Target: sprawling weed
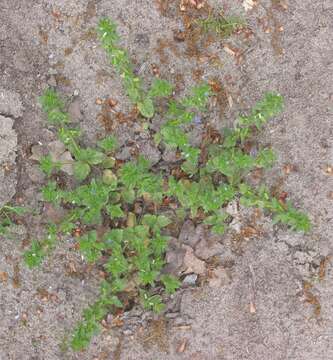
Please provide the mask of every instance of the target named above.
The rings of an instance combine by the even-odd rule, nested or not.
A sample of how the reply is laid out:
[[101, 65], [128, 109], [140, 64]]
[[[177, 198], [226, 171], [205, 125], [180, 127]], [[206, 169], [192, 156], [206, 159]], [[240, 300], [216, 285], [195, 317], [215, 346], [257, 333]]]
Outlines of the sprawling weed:
[[[148, 91], [144, 91], [143, 81], [134, 74], [133, 67], [127, 54], [120, 46], [115, 24], [107, 19], [102, 19], [98, 27], [101, 41], [114, 67], [121, 77], [129, 97], [138, 108], [143, 117], [153, 118], [156, 111], [154, 101], [155, 97], [165, 97], [169, 99], [168, 107], [164, 115], [165, 121], [159, 132], [154, 134], [155, 142], [179, 151], [183, 176], [171, 176], [169, 172], [155, 166], [153, 171], [148, 160], [139, 155], [136, 159], [117, 166], [114, 155], [118, 147], [117, 141], [112, 135], [98, 142], [95, 148], [81, 147], [81, 130], [72, 126], [63, 102], [55, 91], [48, 89], [41, 98], [41, 103], [50, 123], [57, 128], [58, 136], [74, 159], [74, 175], [77, 181], [77, 187], [73, 189], [62, 189], [53, 179], [53, 175], [61, 170], [61, 161], [54, 163], [49, 155], [40, 161], [40, 167], [50, 179], [42, 189], [43, 200], [57, 207], [66, 207], [66, 214], [59, 224], [50, 224], [43, 241], [33, 241], [31, 249], [23, 255], [29, 267], [38, 266], [55, 245], [59, 236], [70, 233], [77, 228], [84, 229], [78, 240], [79, 250], [88, 263], [102, 265], [106, 275], [101, 285], [99, 298], [84, 311], [82, 321], [77, 325], [71, 342], [73, 349], [80, 350], [88, 346], [91, 338], [100, 329], [100, 322], [108, 312], [126, 307], [130, 296], [131, 301], [140, 301], [145, 308], [159, 312], [164, 309], [163, 293], [172, 294], [181, 285], [177, 278], [161, 273], [165, 263], [164, 257], [169, 239], [165, 232], [171, 221], [160, 209], [164, 198], [172, 199], [188, 218], [196, 218], [200, 211], [201, 217], [196, 220], [201, 221], [220, 235], [227, 229], [229, 215], [224, 212], [225, 205], [238, 197], [243, 205], [262, 208], [273, 215], [274, 222], [283, 223], [298, 231], [309, 231], [310, 223], [306, 215], [298, 211], [289, 203], [285, 203], [274, 197], [266, 187], [253, 188], [246, 183], [247, 177], [254, 169], [271, 167], [276, 157], [271, 148], [262, 148], [255, 156], [248, 153], [244, 145], [271, 118], [281, 111], [283, 104], [282, 96], [268, 92], [249, 114], [240, 116], [234, 128], [222, 132], [220, 141], [205, 146], [207, 156], [201, 156], [203, 148], [189, 145], [188, 126], [199, 113], [207, 111], [211, 90], [209, 85], [202, 84], [192, 89], [187, 96], [179, 100], [171, 98], [173, 86], [164, 80], [156, 79]], [[145, 204], [143, 213], [137, 214], [134, 207], [138, 203]], [[224, 29], [221, 23], [218, 28]]]

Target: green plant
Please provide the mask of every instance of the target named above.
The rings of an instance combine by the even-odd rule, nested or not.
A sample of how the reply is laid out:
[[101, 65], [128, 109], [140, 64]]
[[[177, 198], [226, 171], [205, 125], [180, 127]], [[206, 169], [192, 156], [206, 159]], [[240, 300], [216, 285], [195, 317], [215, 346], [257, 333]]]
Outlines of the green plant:
[[23, 256], [25, 262], [29, 268], [33, 268], [39, 266], [43, 261], [46, 256], [51, 253], [55, 246], [58, 239], [58, 232], [57, 225], [50, 223], [47, 228], [46, 234], [43, 240], [38, 241], [34, 239], [31, 244], [30, 249], [25, 252]]
[[119, 36], [118, 36], [116, 24], [108, 18], [103, 18], [98, 25], [98, 31], [102, 45], [110, 59], [111, 63], [122, 78], [127, 94], [132, 102], [136, 105], [142, 116], [148, 118], [152, 118], [155, 112], [154, 103], [154, 98], [159, 97], [166, 97], [171, 95], [173, 87], [166, 81], [159, 79], [155, 79], [150, 88], [149, 91], [145, 92], [141, 79], [135, 75], [131, 61], [126, 50], [119, 46]]
[[201, 150], [190, 145], [188, 136], [186, 132], [188, 125], [192, 123], [195, 117], [196, 113], [206, 111], [206, 109], [211, 91], [209, 84], [202, 84], [191, 89], [190, 95], [178, 102], [174, 100], [170, 101], [167, 112], [167, 120], [160, 130], [155, 136], [155, 141], [158, 145], [161, 141], [168, 147], [172, 149], [180, 149], [182, 158], [185, 160], [182, 165], [182, 169], [189, 174], [194, 175], [198, 169], [198, 161]]
[[[170, 99], [164, 115], [166, 120], [158, 133], [150, 132], [158, 144], [175, 149], [181, 154], [179, 162], [183, 174], [172, 176], [169, 169], [160, 169], [157, 163], [153, 169], [148, 160], [140, 155], [134, 160], [119, 164], [115, 161], [114, 154], [118, 146], [115, 138], [110, 136], [98, 142], [96, 148], [81, 147], [81, 131], [72, 126], [63, 102], [54, 90], [48, 90], [41, 98], [42, 106], [52, 126], [57, 130], [59, 138], [71, 154], [77, 186], [70, 189], [60, 188], [53, 175], [61, 170], [62, 163], [54, 164], [49, 156], [41, 159], [41, 167], [49, 178], [42, 190], [43, 199], [56, 207], [63, 206], [67, 211], [59, 225], [50, 224], [45, 240], [32, 242], [31, 248], [23, 255], [29, 267], [38, 266], [45, 256], [50, 253], [58, 238], [77, 229], [82, 233], [77, 239], [78, 247], [86, 261], [103, 268], [106, 275], [102, 282], [98, 299], [84, 310], [82, 320], [75, 329], [71, 342], [73, 350], [81, 350], [88, 346], [90, 339], [100, 330], [100, 322], [108, 312], [123, 308], [130, 302], [140, 302], [144, 308], [159, 312], [163, 311], [165, 294], [172, 294], [180, 285], [179, 280], [171, 275], [162, 273], [169, 238], [166, 231], [172, 220], [164, 214], [161, 205], [165, 199], [169, 199], [183, 219], [193, 218], [211, 228], [214, 233], [222, 234], [227, 228], [230, 216], [225, 212], [226, 205], [234, 199], [239, 198], [242, 204], [261, 208], [273, 214], [275, 222], [285, 223], [294, 230], [305, 231], [310, 230], [310, 223], [306, 215], [298, 211], [289, 203], [284, 203], [272, 196], [267, 187], [251, 188], [246, 181], [253, 169], [271, 167], [276, 157], [271, 149], [263, 148], [254, 156], [247, 152], [245, 145], [268, 120], [282, 109], [283, 102], [280, 94], [268, 93], [249, 114], [240, 116], [233, 129], [223, 129], [220, 140], [213, 143], [205, 142], [198, 148], [189, 144], [189, 132], [196, 116], [207, 110], [211, 91], [207, 84], [201, 84], [191, 90], [189, 95], [180, 100]], [[147, 99], [152, 99], [156, 96], [169, 96], [173, 87], [163, 80], [156, 80], [147, 94], [143, 92], [140, 79], [135, 76], [126, 52], [119, 47], [115, 24], [104, 18], [98, 26], [104, 48], [110, 56], [113, 64], [124, 80], [126, 89], [132, 101], [139, 106]], [[143, 116], [152, 117], [156, 109], [140, 108]]]
[[13, 206], [9, 204], [7, 204], [0, 208], [0, 235], [6, 235], [8, 232], [8, 228], [14, 224], [12, 218], [13, 215], [20, 216], [24, 214], [27, 210], [26, 208], [18, 206]]
[[235, 16], [231, 16], [227, 17], [221, 12], [218, 16], [214, 16], [210, 15], [206, 18], [197, 20], [197, 24], [201, 27], [203, 31], [208, 32], [213, 32], [217, 34], [221, 37], [229, 37], [233, 33], [238, 30], [244, 28], [245, 24], [244, 20], [240, 18]]

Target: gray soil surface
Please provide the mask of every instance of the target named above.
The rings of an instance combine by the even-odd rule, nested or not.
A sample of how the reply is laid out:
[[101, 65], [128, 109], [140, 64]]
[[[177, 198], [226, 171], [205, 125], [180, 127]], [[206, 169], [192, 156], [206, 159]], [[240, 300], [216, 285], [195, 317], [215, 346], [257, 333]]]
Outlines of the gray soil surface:
[[[0, 0], [0, 206], [11, 199], [35, 209], [35, 215], [28, 217], [0, 242], [0, 360], [106, 359], [151, 360], [176, 359], [207, 360], [326, 360], [333, 359], [333, 227], [333, 137], [332, 114], [333, 92], [333, 1], [293, 0], [288, 3], [283, 0], [257, 0], [253, 9], [245, 11], [242, 1], [221, 0], [210, 1], [211, 6], [243, 17], [251, 30], [248, 34], [234, 34], [228, 39], [216, 41], [198, 55], [186, 56], [186, 43], [174, 40], [174, 31], [183, 29], [178, 1], [126, 0]], [[217, 128], [230, 124], [238, 112], [248, 110], [266, 91], [275, 90], [285, 97], [285, 112], [267, 125], [259, 142], [273, 146], [279, 156], [277, 163], [267, 176], [267, 182], [286, 192], [296, 205], [309, 214], [314, 227], [308, 235], [296, 234], [283, 227], [273, 226], [265, 217], [259, 220], [261, 231], [257, 236], [239, 236], [237, 225], [221, 239], [210, 239], [193, 228], [190, 236], [182, 235], [190, 243], [196, 235], [195, 254], [202, 261], [215, 255], [221, 259], [220, 266], [211, 270], [209, 278], [202, 286], [185, 288], [179, 291], [170, 303], [167, 319], [158, 319], [136, 308], [125, 314], [124, 326], [104, 330], [84, 353], [73, 353], [66, 345], [71, 330], [80, 317], [82, 309], [93, 300], [98, 290], [98, 272], [89, 270], [74, 248], [72, 239], [64, 240], [52, 256], [38, 270], [28, 270], [22, 262], [22, 253], [31, 239], [40, 238], [44, 218], [38, 191], [44, 180], [31, 157], [33, 145], [46, 145], [55, 140], [53, 131], [45, 129], [45, 119], [38, 105], [37, 98], [47, 86], [54, 86], [75, 102], [70, 111], [86, 132], [88, 144], [106, 133], [98, 115], [102, 111], [95, 99], [110, 97], [117, 100], [123, 112], [131, 110], [120, 81], [111, 68], [93, 30], [101, 16], [109, 16], [117, 21], [123, 41], [135, 61], [140, 75], [150, 82], [153, 78], [151, 63], [158, 66], [162, 77], [177, 83], [177, 93], [181, 94], [194, 83], [194, 71], [201, 80], [216, 78], [222, 82], [226, 92], [224, 101], [213, 109], [207, 120]], [[119, 127], [118, 134], [124, 143], [134, 136], [134, 128]], [[142, 139], [142, 151], [158, 162], [160, 155]], [[250, 216], [240, 208], [239, 218]], [[193, 277], [186, 280], [193, 284]]]

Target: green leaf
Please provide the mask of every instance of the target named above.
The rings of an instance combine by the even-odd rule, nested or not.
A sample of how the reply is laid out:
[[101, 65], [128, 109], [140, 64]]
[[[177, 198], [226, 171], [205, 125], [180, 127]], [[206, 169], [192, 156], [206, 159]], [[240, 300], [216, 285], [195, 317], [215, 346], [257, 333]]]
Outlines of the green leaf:
[[269, 168], [273, 165], [276, 160], [276, 156], [272, 149], [266, 148], [264, 149], [262, 149], [258, 154], [256, 160], [256, 165], [259, 167], [265, 168]]
[[79, 129], [67, 128], [68, 127], [63, 127], [58, 130], [58, 135], [59, 139], [66, 147], [71, 153], [72, 155], [76, 156], [79, 154], [80, 150], [77, 144], [76, 143], [76, 139], [80, 138], [81, 133]]
[[114, 167], [116, 163], [116, 159], [113, 157], [109, 156], [105, 158], [102, 163], [102, 167], [106, 169], [110, 169]]
[[239, 183], [245, 175], [251, 171], [255, 167], [256, 163], [255, 159], [251, 156], [242, 152], [241, 150], [229, 149], [225, 149], [218, 155], [209, 159], [207, 163], [207, 170], [210, 172], [220, 171], [224, 175], [228, 177], [229, 182], [232, 184]]
[[154, 256], [158, 257], [162, 256], [165, 252], [166, 251], [168, 242], [170, 238], [169, 236], [164, 236], [160, 234], [156, 234], [154, 238], [152, 240], [151, 238], [150, 247], [152, 249]]
[[208, 32], [212, 31], [216, 33], [222, 37], [227, 37], [231, 35], [234, 31], [242, 28], [245, 24], [241, 18], [233, 16], [226, 17], [222, 15], [215, 17], [209, 15], [208, 18], [203, 19], [199, 19], [197, 22], [201, 27], [203, 31]]
[[64, 104], [54, 89], [48, 88], [44, 93], [39, 99], [42, 106], [43, 111], [47, 113], [48, 113], [54, 110], [63, 110], [64, 108]]
[[42, 193], [44, 201], [49, 202], [54, 204], [58, 204], [60, 201], [63, 195], [62, 191], [57, 188], [57, 184], [54, 182], [48, 182], [46, 186], [42, 187]]
[[53, 170], [60, 170], [61, 166], [61, 163], [59, 162], [53, 162], [51, 156], [49, 155], [42, 157], [40, 161], [40, 167], [43, 172], [48, 176], [50, 176], [51, 175]]
[[188, 124], [192, 122], [195, 115], [195, 114], [196, 113], [187, 111], [185, 106], [182, 104], [174, 100], [169, 101], [167, 116], [170, 120], [171, 121], [167, 122], [173, 126], [179, 126], [183, 124]]
[[141, 80], [135, 75], [133, 70], [133, 66], [128, 55], [127, 51], [121, 48], [118, 43], [119, 39], [117, 32], [116, 24], [109, 19], [105, 18], [100, 21], [98, 25], [98, 32], [100, 36], [100, 40], [110, 59], [112, 64], [116, 70], [123, 80], [124, 86], [130, 99], [133, 103], [137, 104], [141, 102], [144, 96], [144, 92], [142, 88]]
[[111, 46], [119, 41], [119, 37], [117, 33], [117, 27], [115, 22], [108, 18], [103, 18], [99, 21], [97, 29], [101, 38], [108, 46]]
[[210, 95], [211, 95], [211, 89], [209, 85], [207, 84], [202, 84], [191, 89], [192, 95], [187, 97], [183, 99], [182, 103], [184, 106], [192, 108], [192, 107], [201, 111], [205, 111], [207, 103]]
[[105, 248], [105, 244], [98, 241], [97, 237], [97, 233], [95, 230], [91, 231], [87, 234], [81, 237], [79, 240], [80, 251], [81, 251], [88, 262], [93, 263], [100, 258], [102, 254], [102, 250], [106, 249]]
[[142, 224], [149, 226], [153, 232], [158, 232], [164, 227], [168, 226], [171, 222], [171, 220], [165, 216], [163, 215], [158, 216], [150, 214], [145, 214], [142, 220]]
[[117, 188], [118, 180], [115, 174], [109, 169], [105, 169], [103, 172], [102, 179], [104, 184], [108, 185], [110, 190], [114, 191]]
[[150, 165], [148, 160], [144, 159], [143, 157], [139, 157], [138, 162], [128, 162], [122, 166], [119, 173], [121, 182], [129, 189], [132, 189], [141, 185], [141, 189], [144, 181], [148, 179], [154, 175], [147, 175], [148, 170]]
[[51, 124], [56, 125], [64, 125], [69, 122], [69, 115], [66, 113], [62, 112], [58, 110], [53, 110], [48, 113], [48, 120]]
[[87, 348], [93, 336], [98, 333], [100, 329], [100, 325], [96, 322], [89, 322], [81, 321], [77, 326], [74, 331], [71, 341], [71, 346], [74, 351], [81, 351]]
[[154, 106], [153, 102], [149, 97], [145, 98], [143, 102], [138, 103], [138, 108], [142, 116], [146, 118], [152, 118], [154, 115]]
[[82, 221], [84, 224], [91, 225], [100, 225], [102, 222], [101, 208], [99, 207], [94, 208], [90, 209], [84, 213], [82, 217]]
[[163, 215], [159, 215], [157, 218], [157, 225], [161, 228], [165, 227], [172, 223], [172, 221], [167, 217]]
[[124, 237], [124, 230], [122, 229], [112, 229], [112, 230], [106, 233], [104, 237], [104, 242], [107, 244], [108, 248], [112, 248], [110, 249], [117, 248], [121, 248]]
[[45, 252], [49, 252], [48, 253], [54, 248], [56, 244], [58, 239], [57, 230], [57, 225], [53, 223], [50, 223], [48, 226], [47, 231], [47, 235], [43, 241], [42, 240], [42, 245], [45, 250]]
[[238, 134], [239, 135], [236, 130], [233, 130], [226, 128], [224, 129], [223, 130], [223, 147], [228, 148], [234, 148], [236, 145], [239, 138]]
[[19, 216], [24, 214], [29, 211], [28, 210], [28, 209], [24, 207], [18, 206], [5, 205], [1, 208], [0, 209], [0, 214], [3, 210], [4, 211], [7, 213], [11, 213], [15, 214]]
[[108, 205], [106, 206], [106, 210], [108, 214], [111, 218], [119, 218], [124, 217], [124, 213], [122, 209], [120, 204], [116, 204], [118, 205]]
[[143, 174], [142, 178], [141, 176], [141, 181], [137, 184], [138, 192], [137, 191], [138, 196], [144, 196], [148, 195], [150, 199], [157, 203], [161, 203], [163, 196], [163, 180], [161, 176], [159, 175], [155, 175], [151, 173], [150, 174], [146, 173], [148, 174]]
[[274, 223], [279, 222], [285, 223], [286, 224], [290, 226], [292, 230], [303, 232], [308, 232], [311, 228], [311, 223], [308, 216], [302, 212], [301, 212], [297, 210], [289, 203], [286, 211], [284, 212], [280, 212], [275, 215], [273, 219]]
[[187, 159], [186, 160], [181, 166], [182, 170], [188, 174], [193, 175], [198, 171], [198, 162], [200, 154], [200, 149], [195, 148], [187, 145], [182, 148], [183, 152], [182, 153], [183, 158]]
[[169, 275], [162, 275], [161, 278], [161, 280], [163, 284], [165, 287], [166, 292], [169, 294], [173, 294], [179, 288], [181, 284], [179, 280], [173, 276]]
[[148, 269], [146, 270], [139, 271], [138, 277], [140, 282], [145, 286], [147, 285], [154, 286], [154, 283], [157, 278], [159, 274], [159, 272]]
[[23, 256], [25, 262], [29, 268], [33, 268], [39, 266], [42, 262], [44, 260], [45, 254], [41, 244], [38, 241], [34, 240], [31, 245], [31, 246], [30, 250], [26, 251]]
[[123, 304], [117, 296], [114, 295], [110, 297], [109, 302], [110, 300], [110, 305], [113, 305], [118, 308], [123, 308], [124, 305]]
[[259, 129], [272, 117], [277, 115], [283, 108], [283, 98], [281, 95], [274, 93], [266, 93], [264, 99], [258, 102], [252, 111], [250, 115], [246, 116], [239, 116], [239, 124], [244, 126], [249, 127], [254, 125]]
[[226, 228], [225, 224], [217, 224], [212, 226], [212, 232], [218, 235], [223, 235], [225, 231], [225, 227]]
[[162, 134], [159, 132], [158, 132], [154, 134], [154, 142], [156, 145], [157, 146], [161, 143], [162, 139]]
[[91, 169], [89, 165], [89, 164], [86, 163], [81, 161], [78, 161], [74, 163], [74, 174], [75, 178], [79, 181], [81, 181], [85, 180], [90, 173]]
[[105, 269], [109, 272], [115, 277], [116, 277], [120, 276], [128, 271], [129, 266], [128, 262], [124, 256], [121, 251], [117, 250], [117, 251], [114, 250], [108, 261], [105, 265]]
[[135, 191], [132, 189], [124, 189], [121, 193], [122, 198], [126, 203], [130, 204], [134, 202], [136, 197]]
[[150, 296], [147, 292], [143, 291], [141, 291], [140, 294], [141, 301], [145, 309], [149, 310], [153, 310], [154, 312], [159, 313], [164, 310], [165, 306], [166, 305], [162, 303], [162, 299], [161, 296], [157, 295]]
[[116, 138], [113, 136], [111, 135], [98, 142], [98, 146], [108, 153], [112, 152], [116, 150], [118, 146], [118, 142]]
[[171, 95], [172, 93], [173, 87], [168, 81], [161, 79], [155, 78], [157, 79], [154, 79], [153, 83], [148, 93], [148, 97], [166, 97]]
[[85, 162], [91, 165], [97, 165], [101, 163], [102, 163], [105, 158], [105, 156], [103, 153], [91, 148], [87, 148], [85, 149], [80, 149], [80, 152], [76, 155], [77, 159], [83, 162]]
[[164, 142], [168, 145], [173, 148], [177, 147], [182, 148], [188, 145], [189, 142], [188, 137], [185, 132], [181, 129], [170, 125], [165, 125], [161, 130], [161, 134]]

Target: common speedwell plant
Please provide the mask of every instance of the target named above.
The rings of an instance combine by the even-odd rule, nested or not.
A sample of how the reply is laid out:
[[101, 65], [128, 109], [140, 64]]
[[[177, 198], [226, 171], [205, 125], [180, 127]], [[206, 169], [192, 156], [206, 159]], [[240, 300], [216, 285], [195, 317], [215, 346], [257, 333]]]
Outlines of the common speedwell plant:
[[[235, 127], [222, 132], [220, 141], [206, 145], [207, 155], [201, 157], [203, 148], [190, 145], [188, 127], [201, 112], [207, 111], [211, 89], [206, 83], [192, 89], [189, 95], [180, 100], [170, 98], [173, 86], [164, 80], [155, 80], [147, 93], [143, 89], [142, 80], [135, 75], [127, 53], [118, 44], [119, 40], [114, 22], [103, 18], [98, 27], [101, 41], [115, 68], [120, 75], [130, 99], [139, 109], [143, 117], [152, 118], [156, 110], [153, 101], [155, 97], [167, 97], [169, 101], [164, 117], [165, 121], [159, 132], [153, 134], [156, 143], [177, 150], [180, 154], [182, 176], [171, 176], [170, 171], [158, 169], [158, 164], [152, 169], [148, 160], [141, 156], [132, 161], [117, 163], [114, 156], [118, 148], [117, 140], [111, 135], [98, 142], [96, 147], [85, 147], [81, 145], [81, 131], [72, 125], [64, 103], [54, 90], [48, 89], [40, 100], [49, 122], [56, 130], [59, 138], [71, 154], [77, 186], [73, 189], [63, 189], [56, 182], [56, 175], [64, 164], [60, 161], [54, 162], [50, 156], [44, 157], [39, 164], [49, 180], [42, 190], [43, 199], [55, 207], [64, 207], [67, 211], [59, 224], [49, 224], [44, 240], [33, 242], [31, 248], [23, 256], [30, 267], [39, 265], [55, 245], [58, 238], [79, 229], [78, 246], [86, 262], [103, 267], [105, 275], [101, 285], [99, 298], [83, 312], [83, 319], [75, 328], [71, 343], [74, 350], [84, 349], [100, 328], [100, 321], [110, 312], [126, 307], [129, 301], [140, 301], [145, 308], [160, 312], [165, 308], [162, 299], [163, 292], [171, 295], [181, 285], [178, 279], [162, 272], [169, 238], [164, 230], [172, 222], [162, 211], [165, 206], [165, 198], [176, 204], [186, 217], [201, 221], [217, 233], [223, 234], [230, 216], [223, 210], [229, 202], [238, 198], [244, 206], [259, 207], [274, 215], [274, 222], [284, 223], [297, 231], [309, 231], [310, 223], [306, 215], [298, 211], [289, 203], [282, 202], [273, 196], [267, 187], [252, 188], [246, 181], [247, 177], [254, 169], [271, 167], [276, 157], [271, 149], [263, 148], [254, 156], [248, 153], [244, 144], [272, 117], [282, 110], [282, 96], [269, 92], [254, 108], [251, 113], [239, 117]], [[141, 204], [141, 212], [136, 211], [137, 204]]]

